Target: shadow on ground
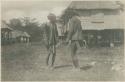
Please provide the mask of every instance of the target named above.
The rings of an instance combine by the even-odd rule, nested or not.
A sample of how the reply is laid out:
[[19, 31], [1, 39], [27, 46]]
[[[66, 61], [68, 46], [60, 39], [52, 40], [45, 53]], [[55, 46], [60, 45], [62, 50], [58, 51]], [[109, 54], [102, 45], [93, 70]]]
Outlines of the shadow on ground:
[[81, 70], [88, 70], [92, 68], [94, 66], [89, 65], [84, 66], [80, 67]]
[[[58, 66], [55, 66], [54, 69], [60, 69], [67, 68], [71, 68], [72, 70], [72, 65], [62, 65]], [[88, 70], [92, 68], [94, 66], [90, 65], [88, 65], [80, 67], [81, 70]]]
[[53, 68], [58, 69], [64, 68], [71, 67], [72, 67], [72, 65], [59, 65], [61, 66], [56, 66]]

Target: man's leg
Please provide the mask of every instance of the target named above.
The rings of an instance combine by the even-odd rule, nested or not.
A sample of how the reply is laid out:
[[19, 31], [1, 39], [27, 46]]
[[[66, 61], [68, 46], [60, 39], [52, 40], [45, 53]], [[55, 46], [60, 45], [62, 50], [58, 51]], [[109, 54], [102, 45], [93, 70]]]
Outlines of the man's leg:
[[52, 52], [52, 62], [51, 66], [53, 67], [54, 65], [56, 54], [56, 48], [54, 44], [52, 47], [53, 51]]
[[48, 55], [47, 53], [46, 63], [47, 67], [49, 64], [49, 59], [51, 52], [51, 47], [48, 47], [47, 49]]
[[77, 56], [76, 51], [77, 53], [77, 46], [76, 42], [72, 42], [71, 45], [71, 53], [73, 64], [73, 65], [75, 68], [79, 68], [79, 65]]
[[46, 64], [48, 67], [49, 63], [50, 52], [48, 51], [49, 52], [46, 59]]

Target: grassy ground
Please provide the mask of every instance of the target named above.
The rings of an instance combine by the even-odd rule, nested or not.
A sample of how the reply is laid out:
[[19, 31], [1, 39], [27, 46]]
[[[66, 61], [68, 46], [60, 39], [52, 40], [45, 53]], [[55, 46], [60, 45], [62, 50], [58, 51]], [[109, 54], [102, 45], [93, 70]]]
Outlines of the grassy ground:
[[63, 46], [57, 49], [57, 54], [55, 64], [55, 68], [53, 71], [45, 68], [45, 60], [47, 52], [43, 45], [40, 43], [32, 43], [30, 44], [15, 44], [6, 46], [2, 46], [2, 80], [7, 81], [51, 81], [61, 81], [59, 80], [68, 81], [123, 81], [124, 79], [123, 71], [124, 73], [123, 65], [124, 55], [123, 50], [124, 50], [122, 46], [118, 47], [110, 48], [106, 47], [96, 48], [89, 48], [79, 49], [78, 53], [79, 61], [82, 71], [73, 71], [72, 68], [72, 63], [68, 48], [65, 46]]

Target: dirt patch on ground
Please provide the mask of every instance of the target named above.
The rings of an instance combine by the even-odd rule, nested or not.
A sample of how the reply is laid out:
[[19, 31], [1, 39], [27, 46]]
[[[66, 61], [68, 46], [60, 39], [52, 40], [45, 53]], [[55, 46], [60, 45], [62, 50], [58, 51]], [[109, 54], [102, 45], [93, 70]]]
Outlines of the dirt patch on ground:
[[57, 54], [55, 64], [55, 69], [53, 70], [47, 69], [45, 65], [45, 60], [47, 52], [46, 51], [45, 47], [40, 43], [33, 43], [31, 44], [17, 44], [6, 46], [2, 46], [2, 80], [7, 81], [61, 81], [59, 80], [66, 81], [123, 81], [124, 79], [123, 73], [124, 71], [124, 62], [123, 64], [124, 56], [124, 50], [122, 46], [118, 47], [111, 48], [107, 47], [93, 48], [87, 48], [79, 49], [78, 53], [80, 66], [81, 66], [81, 71], [73, 71], [72, 68], [72, 63], [68, 48], [65, 46], [61, 46], [61, 47], [57, 49]]

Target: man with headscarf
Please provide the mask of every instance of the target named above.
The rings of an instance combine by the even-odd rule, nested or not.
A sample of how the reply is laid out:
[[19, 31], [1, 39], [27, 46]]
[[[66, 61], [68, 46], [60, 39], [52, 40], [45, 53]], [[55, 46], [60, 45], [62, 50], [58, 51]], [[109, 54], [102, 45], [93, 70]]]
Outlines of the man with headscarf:
[[44, 30], [45, 34], [44, 32], [45, 36], [44, 34], [45, 38], [44, 36], [45, 40], [45, 44], [48, 52], [48, 55], [46, 59], [46, 65], [49, 66], [49, 63], [50, 55], [52, 55], [51, 63], [50, 67], [53, 69], [54, 68], [54, 64], [56, 55], [56, 38], [58, 34], [56, 22], [56, 16], [52, 13], [50, 13], [47, 17], [49, 21], [50, 22], [48, 22], [45, 24], [44, 25], [45, 29]]
[[81, 21], [80, 21], [78, 13], [74, 11], [69, 12], [71, 13], [69, 17], [70, 17], [68, 25], [68, 30], [69, 28], [67, 39], [68, 44], [69, 42], [70, 47], [70, 51], [73, 63], [73, 66], [75, 70], [80, 70], [80, 68], [78, 60], [76, 53], [77, 53], [78, 47], [82, 46], [82, 44], [81, 44], [83, 39], [82, 32], [82, 30]]

